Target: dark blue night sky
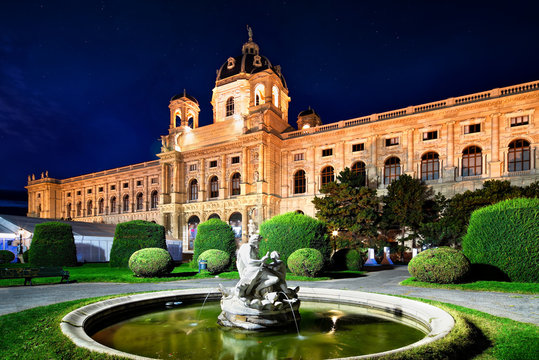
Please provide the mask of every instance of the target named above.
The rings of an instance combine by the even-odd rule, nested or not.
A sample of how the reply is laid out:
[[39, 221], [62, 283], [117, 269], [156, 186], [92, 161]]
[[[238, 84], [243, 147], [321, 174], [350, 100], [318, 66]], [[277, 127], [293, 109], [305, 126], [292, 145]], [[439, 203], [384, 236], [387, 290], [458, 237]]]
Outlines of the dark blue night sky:
[[255, 42], [274, 65], [280, 64], [288, 84], [291, 100], [289, 116], [294, 121], [300, 111], [312, 105], [326, 123], [539, 79], [539, 7], [536, 2], [450, 1], [407, 2], [357, 1], [249, 1], [42, 1], [2, 0], [0, 7], [0, 189], [23, 190], [29, 174], [48, 170], [51, 177], [64, 178], [155, 159], [160, 146], [159, 136], [167, 132], [169, 122], [168, 103], [170, 98], [184, 89], [199, 100], [201, 107], [201, 125], [212, 122], [211, 91], [215, 83], [215, 72], [228, 57], [240, 54], [242, 44], [247, 40], [246, 23], [253, 28]]

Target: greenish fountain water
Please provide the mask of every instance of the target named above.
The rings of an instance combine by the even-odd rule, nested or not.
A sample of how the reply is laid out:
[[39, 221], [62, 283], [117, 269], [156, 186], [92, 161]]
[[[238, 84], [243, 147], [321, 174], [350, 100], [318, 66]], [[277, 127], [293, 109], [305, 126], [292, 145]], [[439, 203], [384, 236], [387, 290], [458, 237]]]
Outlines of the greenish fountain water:
[[215, 359], [224, 360], [231, 359], [240, 360], [261, 359], [308, 359], [312, 360], [355, 356], [381, 352], [405, 346], [423, 338], [425, 333], [413, 327], [388, 319], [367, 314], [367, 309], [357, 306], [334, 303], [320, 303], [303, 301], [300, 308], [301, 320], [299, 325], [300, 337], [294, 327], [288, 331], [270, 332], [250, 332], [221, 327], [215, 322], [221, 310], [219, 303], [207, 303], [201, 312], [200, 304], [182, 305], [173, 309], [153, 312], [132, 318], [107, 327], [95, 333], [92, 338], [103, 345], [126, 352], [147, 357], [170, 359]]

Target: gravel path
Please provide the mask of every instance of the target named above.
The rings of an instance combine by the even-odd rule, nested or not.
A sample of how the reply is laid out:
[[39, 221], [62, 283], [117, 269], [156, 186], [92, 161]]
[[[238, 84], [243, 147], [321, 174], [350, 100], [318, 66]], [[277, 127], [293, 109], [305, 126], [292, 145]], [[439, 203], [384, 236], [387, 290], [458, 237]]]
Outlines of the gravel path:
[[[417, 297], [455, 304], [519, 321], [533, 323], [539, 326], [539, 295], [533, 295], [436, 289], [401, 286], [397, 284], [410, 276], [406, 266], [397, 266], [392, 270], [387, 270], [369, 273], [363, 277], [347, 279], [307, 282], [289, 281], [289, 287], [301, 286], [315, 288], [325, 288], [351, 290]], [[198, 288], [216, 288], [220, 282], [225, 286], [233, 286], [237, 280], [209, 279], [188, 280], [158, 283], [139, 283], [135, 284], [115, 283], [84, 283], [7, 287], [0, 288], [0, 315], [16, 312], [35, 307], [84, 298], [127, 293], [163, 290]]]

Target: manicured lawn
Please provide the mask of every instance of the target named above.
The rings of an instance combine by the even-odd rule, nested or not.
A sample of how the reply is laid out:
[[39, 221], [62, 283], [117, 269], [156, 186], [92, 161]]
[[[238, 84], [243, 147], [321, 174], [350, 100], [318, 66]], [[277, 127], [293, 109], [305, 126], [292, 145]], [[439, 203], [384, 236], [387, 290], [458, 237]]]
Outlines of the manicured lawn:
[[413, 276], [399, 283], [400, 285], [444, 289], [476, 291], [487, 291], [511, 293], [534, 294], [539, 294], [539, 283], [521, 283], [513, 282], [491, 281], [475, 281], [467, 283], [455, 284], [439, 284], [417, 281]]
[[[467, 308], [438, 302], [416, 299], [438, 306], [451, 313], [456, 321], [456, 327], [447, 337], [435, 343], [405, 352], [398, 356], [392, 355], [392, 359], [534, 359], [539, 353], [539, 327], [534, 325], [497, 317]], [[32, 309], [16, 313], [0, 316], [0, 332], [5, 340], [0, 350], [0, 359], [118, 359], [120, 358], [92, 352], [78, 348], [62, 334], [59, 325], [63, 316], [74, 309], [93, 302], [113, 297], [113, 296], [72, 301]]]

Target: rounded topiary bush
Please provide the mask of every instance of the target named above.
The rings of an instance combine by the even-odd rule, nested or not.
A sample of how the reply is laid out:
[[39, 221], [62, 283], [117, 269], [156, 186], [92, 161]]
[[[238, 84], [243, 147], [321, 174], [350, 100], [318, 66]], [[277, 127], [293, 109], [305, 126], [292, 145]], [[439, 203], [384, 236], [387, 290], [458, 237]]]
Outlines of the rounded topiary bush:
[[170, 273], [174, 267], [172, 258], [167, 250], [160, 248], [144, 248], [133, 253], [129, 259], [129, 267], [137, 277], [154, 277]]
[[317, 249], [322, 255], [324, 264], [328, 263], [331, 250], [325, 224], [318, 220], [308, 216], [293, 212], [275, 216], [260, 225], [260, 235], [262, 238], [259, 245], [259, 255], [261, 256], [269, 252], [276, 251], [280, 254], [281, 260], [288, 264], [288, 258], [294, 251], [304, 248], [310, 248]]
[[58, 222], [46, 222], [35, 225], [34, 234], [31, 246], [29, 250], [29, 262], [35, 266], [76, 266], [76, 249], [71, 225]]
[[207, 269], [211, 274], [219, 273], [224, 271], [228, 268], [230, 261], [230, 256], [225, 251], [215, 249], [205, 250], [202, 254], [201, 253], [198, 259], [207, 261]]
[[223, 251], [229, 255], [231, 267], [234, 267], [236, 256], [236, 246], [234, 230], [225, 222], [219, 219], [210, 219], [198, 225], [194, 246], [194, 252], [192, 264], [192, 267], [197, 268], [198, 266], [198, 260], [200, 255], [207, 250], [214, 249]]
[[336, 251], [331, 257], [331, 265], [334, 270], [342, 271], [343, 270], [352, 270], [356, 271], [361, 269], [363, 265], [363, 259], [361, 255], [358, 251], [354, 249], [344, 248]]
[[314, 277], [320, 272], [323, 267], [324, 263], [323, 258], [321, 252], [315, 249], [309, 248], [303, 248], [295, 251], [289, 256], [288, 261], [288, 266], [294, 275], [303, 276]]
[[471, 266], [469, 261], [462, 252], [448, 247], [441, 247], [427, 250], [420, 253], [408, 263], [408, 269], [410, 274], [420, 281], [443, 284], [448, 283], [457, 283], [466, 278], [470, 270]]
[[8, 250], [0, 250], [0, 263], [9, 263], [15, 259], [15, 254], [12, 252]]
[[128, 267], [129, 260], [132, 254], [137, 251], [144, 248], [160, 248], [166, 250], [165, 228], [161, 225], [143, 220], [136, 220], [117, 224], [110, 254], [110, 260], [109, 265], [112, 267]]
[[496, 271], [503, 273], [509, 280], [517, 282], [539, 282], [539, 198], [518, 198], [500, 202], [477, 210], [472, 213], [467, 231], [462, 242], [462, 250], [474, 266], [489, 268], [491, 272]]

